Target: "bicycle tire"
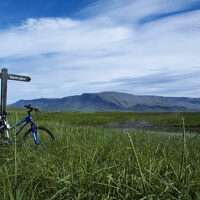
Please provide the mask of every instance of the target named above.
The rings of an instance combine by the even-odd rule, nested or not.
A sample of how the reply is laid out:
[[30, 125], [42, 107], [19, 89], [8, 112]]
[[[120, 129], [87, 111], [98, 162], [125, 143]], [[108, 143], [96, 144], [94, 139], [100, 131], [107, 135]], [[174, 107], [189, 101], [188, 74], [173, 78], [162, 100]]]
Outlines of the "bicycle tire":
[[[54, 141], [55, 139], [55, 138], [52, 132], [48, 129], [44, 127], [39, 126], [36, 128], [37, 132], [38, 138], [42, 145], [43, 144], [47, 142], [47, 141], [50, 142]], [[30, 129], [24, 134], [23, 139], [26, 145], [27, 144], [35, 144], [32, 132], [32, 130]], [[32, 139], [31, 137], [32, 135]], [[44, 137], [45, 136], [47, 137]]]

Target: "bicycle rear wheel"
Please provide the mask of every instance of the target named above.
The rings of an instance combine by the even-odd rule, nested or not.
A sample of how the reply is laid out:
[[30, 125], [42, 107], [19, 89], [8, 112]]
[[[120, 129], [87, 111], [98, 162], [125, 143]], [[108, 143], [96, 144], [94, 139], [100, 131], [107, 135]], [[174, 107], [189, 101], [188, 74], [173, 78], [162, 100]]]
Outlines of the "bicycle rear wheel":
[[[51, 131], [44, 127], [37, 127], [36, 129], [38, 137], [38, 139], [42, 145], [47, 145], [51, 143], [55, 140], [55, 138]], [[31, 129], [29, 130], [24, 134], [23, 139], [26, 145], [31, 145], [35, 144], [35, 143], [34, 139], [33, 134]]]

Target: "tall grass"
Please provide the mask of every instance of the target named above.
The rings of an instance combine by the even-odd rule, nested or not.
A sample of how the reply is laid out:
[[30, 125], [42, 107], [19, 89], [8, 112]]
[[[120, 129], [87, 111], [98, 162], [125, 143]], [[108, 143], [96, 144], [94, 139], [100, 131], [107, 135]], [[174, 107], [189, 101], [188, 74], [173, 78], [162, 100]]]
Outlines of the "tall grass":
[[182, 175], [183, 175], [183, 171], [185, 163], [185, 155], [186, 141], [185, 130], [185, 126], [184, 117], [182, 117], [183, 126], [182, 141], [182, 145], [181, 160], [180, 168], [179, 179], [179, 183], [181, 183]]
[[[200, 199], [200, 139], [198, 138], [187, 143], [187, 151], [183, 155], [188, 155], [186, 162], [182, 163], [180, 154], [183, 150], [183, 141], [181, 137], [176, 136], [153, 135], [143, 132], [135, 132], [119, 131], [97, 127], [68, 125], [64, 122], [60, 121], [56, 121], [42, 120], [43, 125], [51, 129], [57, 140], [51, 144], [44, 144], [41, 149], [37, 147], [29, 148], [17, 146], [17, 141], [12, 146], [4, 145], [0, 145], [0, 199], [16, 199], [20, 200], [41, 199], [142, 199], [182, 199]], [[182, 170], [180, 171], [180, 165], [182, 165]]]
[[142, 181], [142, 185], [143, 191], [145, 195], [147, 194], [147, 190], [146, 186], [145, 179], [143, 172], [142, 172], [140, 163], [138, 158], [137, 153], [134, 146], [132, 139], [129, 132], [128, 131], [128, 135], [132, 149], [133, 154], [137, 165], [138, 167], [139, 173], [140, 171], [140, 176]]

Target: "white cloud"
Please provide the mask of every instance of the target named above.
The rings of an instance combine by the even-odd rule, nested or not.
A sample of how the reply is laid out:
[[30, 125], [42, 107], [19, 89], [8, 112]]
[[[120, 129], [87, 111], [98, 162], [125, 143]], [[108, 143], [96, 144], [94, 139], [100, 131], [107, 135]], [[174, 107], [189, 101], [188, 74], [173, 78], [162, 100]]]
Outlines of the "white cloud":
[[127, 1], [121, 0], [99, 0], [90, 6], [80, 12], [84, 14], [94, 17], [99, 16], [97, 17], [106, 16], [110, 18], [114, 18], [117, 22], [118, 21], [125, 23], [137, 23], [137, 21], [142, 19], [146, 17], [153, 16], [161, 14], [165, 14], [182, 10], [186, 9], [197, 2], [197, 0], [167, 0], [169, 1], [163, 0], [126, 0]]
[[1, 43], [0, 50], [0, 58], [3, 57], [13, 56], [16, 57], [23, 57], [39, 55], [46, 53], [73, 53], [88, 54], [88, 51], [92, 53], [95, 49], [97, 52], [102, 49], [109, 50], [110, 45], [128, 38], [131, 36], [131, 30], [127, 29], [127, 28], [120, 25], [116, 26], [112, 25], [108, 26], [102, 26], [98, 27], [97, 25], [94, 26], [89, 23], [79, 21], [75, 21], [68, 19], [57, 19], [43, 18], [38, 20], [34, 19], [28, 19], [23, 25], [19, 27], [15, 27], [0, 34], [1, 35], [0, 42]]
[[[28, 99], [43, 97], [59, 97], [78, 94], [85, 92], [98, 92], [111, 89], [134, 93], [135, 90], [137, 94], [158, 94], [162, 94], [165, 90], [167, 96], [173, 93], [167, 92], [167, 88], [178, 88], [179, 84], [178, 80], [171, 83], [162, 83], [161, 87], [149, 84], [149, 89], [144, 85], [139, 88], [133, 85], [130, 86], [111, 83], [111, 80], [123, 77], [131, 77], [135, 78], [149, 76], [156, 74], [167, 73], [177, 75], [189, 73], [198, 69], [200, 65], [200, 59], [199, 55], [200, 49], [199, 43], [200, 39], [200, 11], [195, 11], [167, 17], [152, 21], [141, 25], [137, 24], [142, 18], [154, 15], [184, 9], [193, 1], [185, 1], [183, 5], [180, 0], [172, 1], [155, 0], [143, 1], [126, 1], [129, 3], [120, 0], [116, 1], [101, 1], [81, 13], [90, 15], [90, 17], [82, 20], [75, 20], [67, 18], [52, 18], [28, 19], [19, 26], [4, 30], [0, 30], [0, 64], [8, 68], [11, 73], [29, 74], [33, 80], [29, 83], [21, 83], [9, 82], [9, 103], [21, 98]], [[193, 76], [188, 80], [190, 83], [190, 91], [186, 90], [176, 94], [176, 96], [197, 96], [195, 88], [192, 92], [192, 82], [196, 86], [197, 76]], [[98, 11], [96, 15], [90, 10]], [[102, 82], [95, 86], [94, 82]]]

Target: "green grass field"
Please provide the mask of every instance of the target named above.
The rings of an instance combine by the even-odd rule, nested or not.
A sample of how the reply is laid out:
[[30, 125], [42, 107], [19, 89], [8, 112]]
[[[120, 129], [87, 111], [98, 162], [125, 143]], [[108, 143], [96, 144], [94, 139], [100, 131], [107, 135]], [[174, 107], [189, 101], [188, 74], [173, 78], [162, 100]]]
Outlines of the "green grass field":
[[[33, 116], [38, 124], [49, 128], [54, 134], [56, 139], [52, 144], [46, 143], [38, 147], [28, 147], [24, 145], [20, 146], [14, 144], [9, 146], [1, 144], [0, 149], [0, 199], [22, 200], [63, 199], [143, 199], [200, 199], [200, 136], [193, 139], [190, 137], [155, 135], [148, 134], [144, 132], [137, 132], [119, 131], [110, 129], [106, 129], [100, 126], [81, 126], [84, 125], [100, 125], [113, 122], [121, 122], [132, 119], [144, 121], [163, 126], [172, 124], [181, 126], [182, 122], [181, 117], [184, 115], [186, 126], [200, 126], [200, 113], [135, 113], [111, 112], [41, 112], [38, 117]], [[11, 109], [8, 119], [11, 124], [25, 116], [24, 110], [17, 109], [15, 110]], [[21, 141], [21, 136], [17, 140]]]
[[[61, 122], [67, 123], [73, 125], [100, 125], [115, 122], [124, 122], [128, 120], [132, 120], [145, 121], [158, 126], [182, 126], [182, 117], [184, 117], [185, 121], [185, 126], [188, 127], [200, 127], [200, 113], [198, 112], [188, 112], [182, 113], [172, 112], [166, 113], [168, 112], [160, 113], [152, 113], [148, 112], [148, 113], [139, 112], [133, 113], [135, 112], [53, 112], [43, 111], [39, 114], [38, 115], [38, 119], [41, 120]], [[12, 115], [8, 116], [9, 121], [10, 120], [15, 120], [14, 117], [17, 111], [17, 113], [20, 119], [26, 116], [26, 113], [24, 109], [12, 109], [8, 108], [8, 112]]]

